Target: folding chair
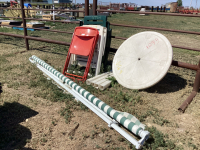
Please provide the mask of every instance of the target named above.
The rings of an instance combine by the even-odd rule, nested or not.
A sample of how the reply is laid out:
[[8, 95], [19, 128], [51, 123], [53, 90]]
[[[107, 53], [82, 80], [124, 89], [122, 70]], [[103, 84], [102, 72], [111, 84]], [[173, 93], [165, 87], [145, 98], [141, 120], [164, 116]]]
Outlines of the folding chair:
[[[102, 58], [104, 54], [106, 42], [107, 32], [107, 28], [100, 25], [83, 25], [83, 27], [90, 27], [98, 29], [99, 33], [99, 36], [97, 44], [95, 49], [94, 52], [93, 58], [90, 66], [92, 68], [96, 68], [95, 76], [97, 76], [100, 72], [101, 65], [102, 61]], [[87, 57], [83, 56], [72, 55], [70, 60], [70, 64], [75, 64], [75, 62], [77, 62], [79, 66], [83, 66], [85, 67], [87, 63]]]
[[[87, 78], [88, 73], [90, 68], [90, 66], [95, 48], [98, 40], [99, 34], [98, 30], [94, 28], [88, 27], [76, 27], [74, 33], [70, 47], [68, 53], [63, 71], [63, 74], [68, 77], [73, 79], [74, 80], [76, 79], [81, 81], [85, 81]], [[73, 74], [67, 72], [68, 66], [69, 66], [70, 58], [72, 54], [83, 56], [87, 56], [88, 58], [85, 70], [83, 76], [81, 76]]]

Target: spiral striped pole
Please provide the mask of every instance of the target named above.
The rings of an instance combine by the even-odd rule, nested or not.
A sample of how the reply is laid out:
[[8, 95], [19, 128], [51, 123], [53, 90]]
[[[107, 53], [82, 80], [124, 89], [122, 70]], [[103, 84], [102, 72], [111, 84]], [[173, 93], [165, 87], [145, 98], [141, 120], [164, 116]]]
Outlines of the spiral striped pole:
[[47, 70], [57, 77], [66, 85], [74, 90], [90, 102], [96, 106], [104, 112], [109, 116], [118, 122], [130, 131], [136, 135], [140, 136], [142, 138], [149, 136], [149, 132], [144, 130], [142, 127], [129, 119], [125, 117], [119, 112], [118, 112], [102, 101], [96, 97], [74, 82], [52, 67], [46, 63], [44, 61], [33, 55], [30, 59], [32, 59], [35, 63], [40, 65]]

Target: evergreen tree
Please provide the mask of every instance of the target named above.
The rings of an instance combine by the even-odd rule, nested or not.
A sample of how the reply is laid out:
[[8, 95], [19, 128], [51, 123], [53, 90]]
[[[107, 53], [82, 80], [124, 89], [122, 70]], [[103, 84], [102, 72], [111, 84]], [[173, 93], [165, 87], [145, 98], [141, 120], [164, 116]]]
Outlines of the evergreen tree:
[[178, 6], [182, 6], [182, 0], [177, 0]]

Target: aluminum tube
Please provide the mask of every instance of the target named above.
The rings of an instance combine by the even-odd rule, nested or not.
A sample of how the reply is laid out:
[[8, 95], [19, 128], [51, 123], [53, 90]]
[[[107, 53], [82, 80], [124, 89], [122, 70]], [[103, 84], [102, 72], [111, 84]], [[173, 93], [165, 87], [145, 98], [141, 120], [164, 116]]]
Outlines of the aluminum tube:
[[141, 149], [142, 147], [142, 145], [136, 140], [122, 129], [117, 125], [115, 124], [111, 124], [112, 129], [113, 128], [118, 132], [125, 138], [129, 141], [134, 145], [135, 145], [136, 149]]
[[[63, 81], [61, 80], [56, 76], [40, 65], [38, 64], [36, 64], [37, 67], [49, 77], [55, 81], [55, 82], [59, 84], [59, 86], [60, 86], [66, 90], [74, 96], [83, 103], [89, 108], [91, 108], [92, 111], [96, 111], [94, 112], [99, 116], [100, 114], [100, 116], [103, 120], [109, 124], [110, 124], [114, 121], [111, 120], [113, 119], [109, 117], [106, 113], [101, 110], [96, 106], [90, 102], [85, 98], [82, 96], [76, 91], [72, 88], [67, 85], [68, 84], [63, 84]], [[29, 60], [32, 62], [30, 63], [34, 63], [34, 61], [29, 58]], [[85, 101], [82, 101], [83, 100]]]
[[[36, 66], [43, 72], [48, 76], [54, 80], [57, 84], [69, 92], [79, 100], [90, 109], [101, 118], [113, 128], [128, 140], [134, 145], [135, 145], [136, 149], [140, 149], [141, 147], [140, 143], [127, 133], [122, 129], [115, 123], [112, 120], [107, 114], [104, 113], [106, 112], [101, 111], [98, 107], [91, 103], [86, 99], [78, 93], [73, 89], [68, 88], [70, 87], [64, 86], [64, 85], [59, 78], [54, 75], [44, 68], [38, 64]], [[30, 61], [33, 63], [33, 62], [31, 59]]]
[[37, 63], [35, 64], [39, 64], [45, 68], [50, 72], [59, 78], [66, 84], [72, 89], [72, 88], [78, 92], [76, 93], [78, 93], [84, 97], [103, 111], [109, 116], [119, 122], [130, 131], [135, 134], [139, 136], [149, 135], [149, 133], [148, 131], [144, 131], [143, 128], [140, 127], [133, 122], [132, 122], [127, 118], [125, 117], [121, 114], [102, 101], [84, 89], [80, 86], [78, 85], [74, 82], [66, 77], [58, 71], [46, 63], [44, 61], [33, 55], [31, 58], [32, 59]]
[[68, 85], [64, 84], [63, 83], [60, 79], [41, 66], [37, 64], [36, 66], [43, 72], [53, 80], [60, 86], [66, 90], [76, 98], [79, 100], [85, 105], [89, 108], [94, 112], [107, 123], [110, 124], [114, 121], [111, 120], [113, 119], [109, 117], [106, 113], [102, 111], [96, 106], [90, 102], [78, 93], [73, 89], [71, 89]]

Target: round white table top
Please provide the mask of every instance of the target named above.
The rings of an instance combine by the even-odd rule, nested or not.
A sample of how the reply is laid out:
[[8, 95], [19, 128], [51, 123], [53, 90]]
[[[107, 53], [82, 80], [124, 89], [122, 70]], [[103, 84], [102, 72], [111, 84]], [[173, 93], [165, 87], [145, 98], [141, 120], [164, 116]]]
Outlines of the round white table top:
[[159, 33], [150, 31], [145, 31], [147, 32], [142, 32], [134, 35], [129, 38], [121, 44], [114, 57], [112, 67], [114, 76], [118, 82], [118, 83], [127, 88], [132, 89], [144, 89], [152, 86], [159, 82], [166, 74], [171, 64], [172, 60], [173, 52], [171, 44], [165, 36]]

